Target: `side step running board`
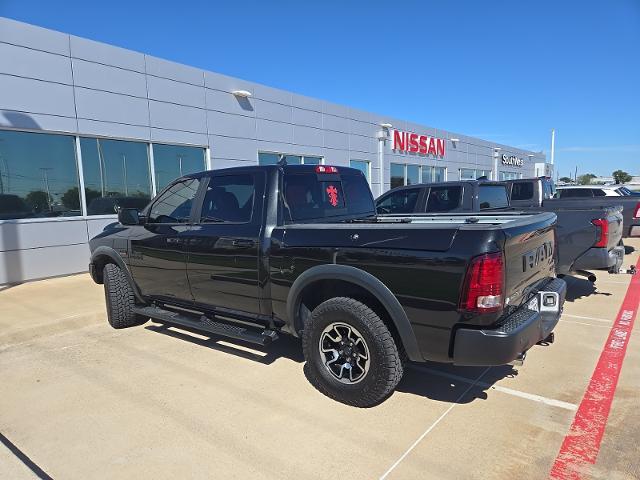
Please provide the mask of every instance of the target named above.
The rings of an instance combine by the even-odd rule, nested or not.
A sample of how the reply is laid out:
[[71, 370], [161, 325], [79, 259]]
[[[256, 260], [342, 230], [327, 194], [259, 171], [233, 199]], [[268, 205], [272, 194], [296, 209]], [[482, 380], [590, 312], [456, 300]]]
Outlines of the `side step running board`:
[[134, 307], [133, 311], [137, 314], [163, 322], [179, 325], [222, 336], [241, 340], [264, 346], [268, 345], [279, 337], [274, 330], [247, 327], [219, 321], [213, 320], [203, 315], [199, 319], [195, 316], [191, 317], [180, 313], [153, 306], [146, 307]]

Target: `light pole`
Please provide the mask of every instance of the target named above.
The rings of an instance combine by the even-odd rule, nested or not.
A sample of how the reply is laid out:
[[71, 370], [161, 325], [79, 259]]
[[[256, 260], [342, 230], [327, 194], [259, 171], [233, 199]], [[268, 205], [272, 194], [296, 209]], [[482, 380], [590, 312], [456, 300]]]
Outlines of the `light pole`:
[[121, 153], [123, 165], [123, 170], [124, 190], [125, 196], [128, 196], [127, 174], [126, 157], [124, 153]]
[[48, 179], [48, 171], [54, 169], [51, 167], [41, 167], [40, 169], [43, 173], [43, 180], [46, 192], [47, 198], [47, 202], [49, 210], [50, 211], [52, 210], [51, 201], [50, 191]]

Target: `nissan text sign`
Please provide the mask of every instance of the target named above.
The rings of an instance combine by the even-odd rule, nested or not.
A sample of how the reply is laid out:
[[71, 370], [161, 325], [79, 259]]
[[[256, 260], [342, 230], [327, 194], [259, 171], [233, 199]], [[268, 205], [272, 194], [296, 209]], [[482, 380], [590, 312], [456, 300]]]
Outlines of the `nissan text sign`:
[[393, 140], [392, 149], [403, 152], [416, 153], [422, 155], [433, 155], [443, 157], [445, 154], [445, 139], [438, 138], [407, 132], [397, 130], [393, 130]]

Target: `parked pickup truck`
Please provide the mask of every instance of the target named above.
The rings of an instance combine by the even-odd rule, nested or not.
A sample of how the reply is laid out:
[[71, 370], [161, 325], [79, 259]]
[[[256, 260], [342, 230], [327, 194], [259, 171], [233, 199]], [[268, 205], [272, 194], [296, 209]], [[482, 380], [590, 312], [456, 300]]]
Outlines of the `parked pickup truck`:
[[[512, 197], [519, 198], [522, 180], [510, 182], [470, 181], [455, 181], [399, 187], [383, 194], [376, 201], [378, 215], [391, 215], [432, 213], [441, 212], [477, 212], [518, 210], [539, 212], [544, 211], [555, 213], [557, 217], [557, 272], [564, 275], [573, 272], [587, 275], [590, 280], [595, 281], [595, 276], [590, 270], [603, 270], [616, 273], [621, 268], [624, 256], [624, 247], [620, 245], [622, 233], [622, 218], [619, 207], [591, 206], [586, 207], [580, 204], [545, 200], [536, 206], [529, 206], [509, 200], [509, 193]], [[543, 184], [540, 192], [549, 196], [553, 194], [550, 188], [545, 189]]]
[[339, 401], [361, 407], [376, 405], [392, 392], [401, 378], [405, 359], [421, 363], [427, 360], [466, 365], [497, 365], [523, 360], [527, 350], [540, 341], [553, 339], [551, 334], [563, 308], [566, 282], [555, 277], [554, 250], [555, 215], [518, 213], [423, 215], [412, 218], [377, 218], [373, 198], [364, 175], [356, 169], [318, 165], [278, 165], [231, 168], [188, 175], [170, 184], [144, 210], [120, 209], [118, 222], [91, 240], [90, 272], [96, 283], [104, 284], [109, 324], [116, 328], [140, 325], [148, 319], [264, 345], [285, 334], [301, 337], [307, 377], [320, 392]]
[[622, 238], [635, 237], [640, 237], [640, 200], [637, 195], [603, 196], [596, 196], [591, 189], [584, 189], [590, 196], [582, 197], [570, 197], [552, 198], [547, 195], [553, 182], [547, 177], [506, 181], [510, 198], [511, 205], [515, 207], [547, 207], [554, 212], [556, 208], [572, 208], [576, 207], [594, 209], [622, 206], [623, 226]]

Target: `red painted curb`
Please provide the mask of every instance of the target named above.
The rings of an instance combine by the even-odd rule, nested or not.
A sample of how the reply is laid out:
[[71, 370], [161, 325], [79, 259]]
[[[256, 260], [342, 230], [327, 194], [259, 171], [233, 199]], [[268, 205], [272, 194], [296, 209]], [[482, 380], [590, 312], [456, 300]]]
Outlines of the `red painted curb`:
[[[595, 463], [598, 455], [628, 344], [640, 301], [640, 274], [633, 275], [622, 304], [599, 359], [569, 431], [565, 438], [551, 470], [550, 477], [559, 480], [579, 479], [588, 472], [588, 466]], [[640, 269], [640, 258], [635, 266]]]

